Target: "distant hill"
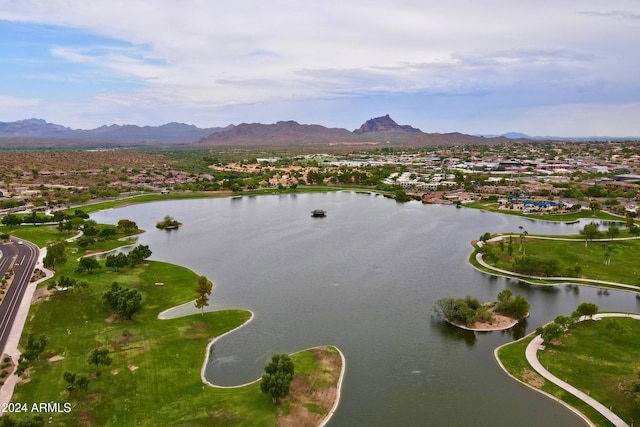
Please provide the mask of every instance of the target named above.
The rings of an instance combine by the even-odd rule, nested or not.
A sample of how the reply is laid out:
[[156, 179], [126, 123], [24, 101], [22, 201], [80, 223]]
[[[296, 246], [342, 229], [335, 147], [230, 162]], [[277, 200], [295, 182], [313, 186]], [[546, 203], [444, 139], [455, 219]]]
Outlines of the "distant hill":
[[374, 132], [381, 132], [422, 133], [420, 129], [414, 128], [408, 125], [398, 125], [387, 113], [387, 115], [380, 117], [367, 120], [360, 128], [352, 132], [359, 135]]
[[513, 140], [525, 139], [579, 141], [586, 140], [607, 140], [615, 138], [573, 138], [531, 137], [522, 133], [510, 132], [503, 135], [471, 135], [459, 133], [428, 133], [408, 125], [399, 125], [388, 115], [369, 119], [353, 132], [343, 128], [330, 128], [316, 124], [303, 124], [293, 121], [279, 121], [273, 124], [249, 123], [212, 128], [202, 128], [182, 123], [168, 123], [160, 126], [110, 125], [88, 130], [74, 129], [40, 119], [29, 119], [6, 123], [0, 122], [0, 148], [84, 148], [150, 146], [162, 145], [167, 146], [192, 144], [197, 147], [216, 146], [304, 146], [374, 145], [391, 144], [409, 146], [419, 146], [508, 143]]
[[640, 140], [640, 137], [636, 136], [619, 137], [601, 136], [571, 137], [547, 136], [531, 136], [523, 133], [515, 132], [509, 132], [501, 135], [489, 134], [475, 135], [487, 138], [494, 138], [502, 136], [503, 137], [514, 140], [526, 139], [538, 141], [558, 141], [575, 142], [598, 141], [636, 141]]
[[246, 145], [250, 146], [265, 145], [302, 145], [318, 143], [326, 143], [338, 141], [350, 141], [353, 134], [346, 129], [334, 128], [329, 128], [319, 125], [305, 125], [292, 121], [280, 121], [274, 124], [243, 123], [227, 131], [215, 133], [200, 140], [198, 144], [207, 145]]
[[409, 145], [442, 145], [503, 143], [508, 141], [505, 137], [487, 138], [457, 133], [440, 134], [434, 133], [425, 133], [420, 130], [407, 125], [399, 125], [388, 115], [368, 120], [359, 128], [352, 132], [342, 128], [329, 128], [319, 125], [305, 125], [292, 121], [281, 121], [274, 124], [244, 123], [237, 126], [230, 130], [216, 133], [200, 140], [198, 145], [234, 146], [303, 145], [374, 145], [390, 143]]
[[214, 133], [231, 129], [233, 125], [222, 128], [210, 128], [202, 129], [195, 126], [182, 123], [170, 123], [159, 126], [115, 125], [105, 126], [89, 130], [73, 129], [60, 125], [49, 123], [41, 119], [29, 119], [6, 123], [0, 122], [0, 138], [28, 138], [31, 145], [35, 144], [34, 139], [44, 138], [49, 139], [53, 138], [67, 140], [76, 140], [134, 142], [150, 144], [188, 144]]

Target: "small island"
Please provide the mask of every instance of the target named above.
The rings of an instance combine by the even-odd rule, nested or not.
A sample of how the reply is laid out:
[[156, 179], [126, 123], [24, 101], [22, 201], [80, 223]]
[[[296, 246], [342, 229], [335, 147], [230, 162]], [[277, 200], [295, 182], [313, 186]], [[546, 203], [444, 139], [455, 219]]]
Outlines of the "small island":
[[183, 224], [178, 221], [171, 217], [171, 216], [168, 215], [164, 217], [163, 221], [161, 221], [156, 224], [156, 228], [164, 230], [170, 230], [179, 228], [179, 227]]
[[528, 316], [530, 305], [523, 296], [519, 295], [515, 297], [509, 289], [505, 289], [498, 294], [498, 301], [482, 304], [477, 298], [469, 296], [462, 298], [447, 297], [437, 300], [434, 308], [436, 312], [440, 313], [446, 322], [454, 326], [464, 329], [478, 331], [502, 330], [511, 328], [521, 320]]

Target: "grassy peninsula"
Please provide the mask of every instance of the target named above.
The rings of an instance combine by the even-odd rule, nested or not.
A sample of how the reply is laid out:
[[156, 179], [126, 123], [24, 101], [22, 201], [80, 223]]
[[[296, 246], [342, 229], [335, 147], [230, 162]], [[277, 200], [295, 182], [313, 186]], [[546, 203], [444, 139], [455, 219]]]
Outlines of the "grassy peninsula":
[[[251, 318], [251, 312], [243, 310], [227, 310], [194, 315], [172, 320], [160, 320], [157, 316], [162, 310], [193, 300], [198, 276], [187, 268], [160, 262], [150, 261], [116, 270], [106, 267], [104, 260], [99, 262], [100, 267], [89, 272], [79, 272], [77, 257], [87, 253], [124, 244], [110, 237], [83, 248], [74, 242], [66, 244], [67, 261], [56, 265], [56, 280], [63, 276], [75, 278], [82, 286], [74, 286], [65, 291], [47, 290], [47, 282], [36, 290], [37, 301], [31, 308], [21, 341], [23, 349], [29, 334], [46, 336], [47, 344], [44, 352], [28, 371], [28, 378], [16, 387], [12, 401], [31, 405], [36, 402], [71, 402], [72, 411], [48, 414], [56, 425], [144, 426], [169, 425], [199, 426], [210, 425], [272, 426], [281, 418], [292, 413], [322, 418], [329, 413], [333, 400], [317, 403], [314, 396], [335, 390], [342, 363], [334, 364], [332, 370], [324, 364], [336, 355], [337, 349], [309, 350], [291, 355], [296, 367], [296, 393], [282, 405], [274, 406], [269, 397], [261, 392], [259, 382], [233, 389], [219, 389], [203, 384], [200, 375], [207, 345], [210, 340], [242, 325]], [[137, 291], [142, 297], [142, 309], [129, 320], [119, 318], [103, 303], [102, 296], [113, 282]], [[39, 243], [58, 242], [70, 234], [57, 232], [53, 225], [34, 228], [26, 227], [12, 230], [12, 234], [27, 240], [37, 234], [40, 238]], [[87, 362], [91, 350], [107, 348], [112, 361], [109, 366], [99, 366], [99, 373]], [[64, 377], [65, 371], [87, 376], [91, 379], [87, 389], [68, 390]]]
[[[640, 321], [629, 318], [603, 318], [597, 321], [584, 321], [573, 324], [565, 334], [549, 343], [545, 343], [545, 350], [537, 352], [540, 362], [553, 374], [594, 398], [607, 407], [611, 407], [613, 412], [629, 424], [637, 425], [640, 421], [640, 407], [637, 403], [638, 394], [635, 398], [624, 392], [634, 382], [639, 382], [640, 364], [635, 356], [640, 349]], [[496, 354], [506, 370], [517, 379], [560, 399], [577, 409], [599, 426], [607, 426], [611, 425], [606, 419], [592, 408], [570, 394], [549, 382], [534, 372], [525, 357], [525, 348], [534, 336], [530, 336], [524, 339], [504, 346], [497, 350]]]

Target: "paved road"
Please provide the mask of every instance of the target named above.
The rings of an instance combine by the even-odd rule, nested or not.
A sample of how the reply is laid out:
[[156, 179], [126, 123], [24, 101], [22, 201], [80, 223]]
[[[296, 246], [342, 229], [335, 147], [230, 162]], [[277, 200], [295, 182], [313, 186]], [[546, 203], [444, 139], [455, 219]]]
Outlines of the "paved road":
[[2, 269], [6, 270], [14, 260], [13, 269], [14, 272], [13, 281], [0, 305], [0, 349], [3, 352], [19, 307], [24, 294], [32, 276], [38, 258], [39, 250], [35, 245], [28, 242], [18, 245], [18, 239], [12, 238], [12, 243], [0, 245], [0, 250], [2, 253], [2, 259], [0, 259], [0, 273], [4, 274]]

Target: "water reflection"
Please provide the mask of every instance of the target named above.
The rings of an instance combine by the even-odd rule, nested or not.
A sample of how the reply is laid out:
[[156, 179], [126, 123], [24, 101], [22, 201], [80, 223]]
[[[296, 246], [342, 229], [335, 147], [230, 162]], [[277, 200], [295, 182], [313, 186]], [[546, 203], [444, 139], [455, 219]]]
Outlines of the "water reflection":
[[438, 326], [439, 326], [438, 330], [443, 337], [451, 340], [464, 342], [467, 346], [472, 347], [476, 344], [477, 340], [476, 332], [462, 329], [451, 325], [445, 321], [441, 321]]
[[[368, 195], [349, 193], [323, 193], [231, 199], [195, 199], [136, 205], [91, 215], [99, 222], [114, 223], [127, 217], [148, 231], [138, 239], [153, 251], [153, 259], [177, 263], [209, 277], [216, 285], [211, 300], [211, 309], [244, 308], [254, 311], [254, 321], [216, 342], [205, 374], [209, 381], [230, 386], [258, 378], [270, 353], [293, 352], [319, 344], [334, 344], [342, 349], [348, 361], [343, 397], [331, 426], [373, 425], [419, 425], [413, 421], [428, 419], [431, 425], [570, 426], [582, 424], [571, 412], [515, 383], [500, 371], [493, 358], [493, 349], [553, 319], [559, 314], [570, 314], [582, 302], [597, 302], [602, 310], [636, 311], [640, 302], [626, 293], [611, 291], [610, 296], [598, 295], [596, 288], [581, 288], [580, 292], [563, 292], [557, 287], [542, 287], [482, 274], [468, 265], [470, 242], [486, 231], [507, 232], [524, 224], [530, 234], [556, 234], [577, 233], [581, 226], [531, 222], [524, 219], [447, 206], [427, 206], [412, 202], [401, 204]], [[442, 297], [472, 295], [482, 301], [493, 301], [502, 289], [511, 289], [514, 295], [522, 294], [531, 305], [531, 317], [505, 332], [476, 333], [462, 330], [426, 317], [434, 303]], [[155, 229], [155, 224], [168, 214], [184, 222], [178, 233], [165, 233]], [[411, 390], [395, 400], [392, 391], [404, 387], [409, 373], [420, 371], [425, 375], [410, 375]], [[313, 221], [308, 212], [321, 207], [330, 214], [322, 221]]]

